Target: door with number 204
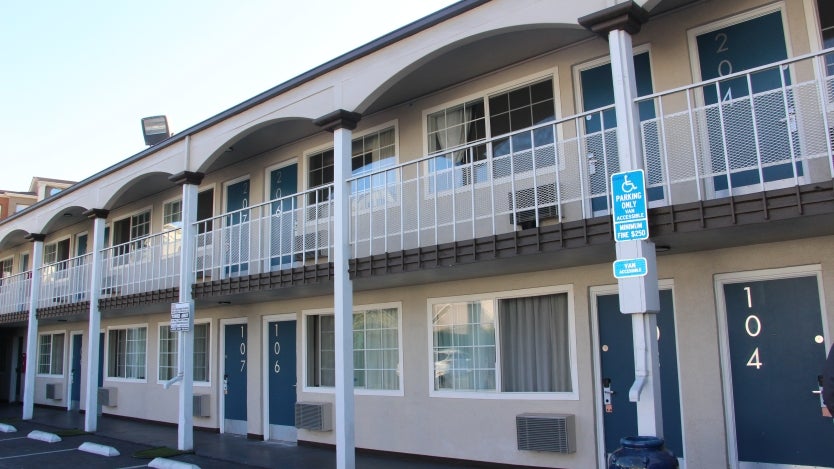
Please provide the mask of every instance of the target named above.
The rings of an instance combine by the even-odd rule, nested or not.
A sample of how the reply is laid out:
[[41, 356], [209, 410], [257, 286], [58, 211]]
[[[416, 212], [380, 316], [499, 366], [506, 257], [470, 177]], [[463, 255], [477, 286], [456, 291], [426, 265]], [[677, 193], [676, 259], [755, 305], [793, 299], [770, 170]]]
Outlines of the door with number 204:
[[728, 347], [737, 457], [740, 467], [834, 467], [834, 453], [831, 449], [834, 438], [834, 427], [830, 419], [822, 416], [817, 379], [825, 358], [825, 345], [817, 275], [797, 277], [723, 283], [723, 291], [726, 313]]

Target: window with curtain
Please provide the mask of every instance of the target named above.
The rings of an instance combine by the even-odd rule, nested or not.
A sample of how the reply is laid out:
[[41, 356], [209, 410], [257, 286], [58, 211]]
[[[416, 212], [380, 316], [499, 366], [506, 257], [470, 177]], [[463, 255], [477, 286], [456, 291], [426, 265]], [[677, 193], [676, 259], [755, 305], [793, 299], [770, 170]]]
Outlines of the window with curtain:
[[108, 333], [108, 377], [115, 378], [138, 379], [146, 379], [146, 361], [147, 327], [136, 327], [122, 329], [111, 329]]
[[[354, 386], [358, 389], [393, 391], [400, 389], [399, 307], [388, 307], [353, 311]], [[335, 383], [335, 348], [334, 319], [333, 314], [307, 315], [307, 386], [312, 387], [333, 387]]]
[[[159, 335], [159, 353], [158, 372], [159, 380], [164, 381], [170, 380], [177, 375], [178, 345], [178, 332], [170, 330], [170, 325], [161, 325]], [[194, 324], [193, 377], [194, 382], [209, 382], [209, 323]]]
[[44, 334], [39, 336], [38, 361], [38, 374], [55, 375], [63, 375], [64, 349], [64, 333], [54, 333], [52, 334]]
[[434, 372], [434, 390], [442, 391], [524, 393], [556, 393], [572, 391], [568, 300], [566, 293], [452, 302], [437, 301], [431, 305]]
[[[555, 104], [552, 80], [548, 79], [505, 92], [453, 105], [427, 115], [428, 154], [437, 156], [430, 159], [428, 171], [434, 174], [429, 183], [431, 191], [436, 186], [441, 190], [486, 181], [489, 177], [488, 157], [505, 157], [495, 163], [492, 169], [493, 177], [506, 176], [511, 172], [529, 170], [555, 164], [555, 153], [551, 151], [536, 156], [537, 161], [533, 162], [531, 149], [554, 144], [553, 126], [535, 127], [555, 120]], [[487, 141], [492, 138], [490, 153]], [[511, 154], [514, 158], [512, 163], [508, 158]]]

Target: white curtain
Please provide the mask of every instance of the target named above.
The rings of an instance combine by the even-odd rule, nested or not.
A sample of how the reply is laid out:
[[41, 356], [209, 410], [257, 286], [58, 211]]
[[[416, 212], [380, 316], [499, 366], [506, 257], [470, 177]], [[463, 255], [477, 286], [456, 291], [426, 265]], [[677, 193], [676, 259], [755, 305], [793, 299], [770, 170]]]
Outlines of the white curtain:
[[567, 294], [557, 294], [532, 297], [501, 299], [498, 303], [501, 349], [501, 372], [502, 392], [569, 392], [572, 388], [570, 368]]

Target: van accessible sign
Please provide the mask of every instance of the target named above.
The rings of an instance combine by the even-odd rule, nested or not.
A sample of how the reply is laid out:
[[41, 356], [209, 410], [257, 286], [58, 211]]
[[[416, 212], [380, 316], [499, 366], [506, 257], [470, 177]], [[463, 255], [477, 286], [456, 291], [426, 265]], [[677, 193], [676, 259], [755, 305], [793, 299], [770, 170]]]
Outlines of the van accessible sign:
[[648, 272], [646, 259], [642, 257], [638, 258], [618, 260], [614, 262], [613, 267], [614, 275], [617, 279], [633, 277], [639, 277], [646, 276]]
[[612, 200], [615, 241], [618, 242], [647, 239], [649, 237], [647, 215], [647, 201], [643, 169], [617, 173], [611, 175]]

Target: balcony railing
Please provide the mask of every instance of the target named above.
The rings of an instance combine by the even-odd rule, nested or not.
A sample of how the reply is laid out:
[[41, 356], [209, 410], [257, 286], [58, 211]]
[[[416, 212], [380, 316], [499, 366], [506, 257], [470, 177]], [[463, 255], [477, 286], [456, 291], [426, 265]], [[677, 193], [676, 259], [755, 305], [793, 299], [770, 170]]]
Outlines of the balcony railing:
[[0, 315], [21, 312], [29, 312], [29, 306], [31, 287], [31, 281], [32, 271], [27, 271], [0, 279]]
[[44, 308], [85, 301], [89, 298], [90, 281], [92, 270], [92, 254], [87, 254], [81, 256], [45, 265], [38, 269], [41, 280], [38, 296], [37, 308]]
[[102, 296], [123, 296], [161, 290], [178, 286], [180, 271], [181, 229], [176, 229], [140, 238], [105, 249], [102, 258]]
[[[608, 214], [610, 175], [619, 171], [617, 126], [612, 105], [504, 135], [467, 144], [349, 179], [349, 233], [352, 258], [513, 232], [523, 228]], [[680, 204], [833, 179], [832, 140], [834, 133], [834, 77], [827, 76], [825, 60], [829, 50], [636, 99], [639, 112], [641, 140], [650, 206]], [[330, 260], [333, 241], [333, 184], [223, 214], [197, 223], [195, 270], [197, 282], [274, 271]], [[177, 229], [131, 241], [102, 251], [102, 295], [130, 295], [178, 286], [182, 230]], [[39, 308], [88, 299], [91, 257], [83, 256], [40, 268]], [[25, 273], [0, 279], [0, 314], [27, 310], [31, 278]]]
[[231, 212], [197, 223], [195, 269], [198, 281], [203, 281], [280, 270], [311, 263], [316, 263], [329, 257], [332, 244], [332, 210], [333, 186], [328, 185]]

